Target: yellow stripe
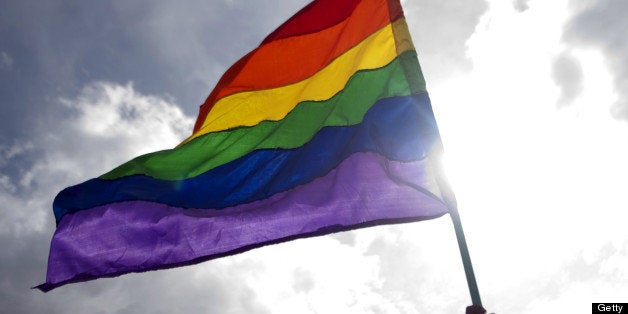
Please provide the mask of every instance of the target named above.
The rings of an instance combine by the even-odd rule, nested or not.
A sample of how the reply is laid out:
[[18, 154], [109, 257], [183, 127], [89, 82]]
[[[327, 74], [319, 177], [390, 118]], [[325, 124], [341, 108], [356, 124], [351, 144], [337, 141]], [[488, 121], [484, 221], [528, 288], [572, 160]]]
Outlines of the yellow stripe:
[[405, 21], [405, 19], [401, 18], [392, 24], [394, 37], [395, 37], [397, 48], [397, 54], [399, 55], [408, 50], [416, 50], [413, 44], [408, 27]]
[[[216, 103], [207, 116], [201, 128], [179, 145], [181, 145], [197, 137], [207, 133], [225, 130], [241, 126], [253, 126], [264, 120], [276, 121], [283, 118], [299, 103], [303, 101], [319, 101], [328, 99], [341, 90], [346, 84], [348, 80], [356, 71], [383, 67], [404, 51], [412, 49], [411, 45], [401, 45], [397, 48], [395, 37], [396, 24], [405, 24], [404, 18], [382, 28], [340, 56], [314, 75], [300, 82], [276, 88], [243, 92], [231, 95], [221, 99]], [[401, 34], [397, 32], [397, 37]]]

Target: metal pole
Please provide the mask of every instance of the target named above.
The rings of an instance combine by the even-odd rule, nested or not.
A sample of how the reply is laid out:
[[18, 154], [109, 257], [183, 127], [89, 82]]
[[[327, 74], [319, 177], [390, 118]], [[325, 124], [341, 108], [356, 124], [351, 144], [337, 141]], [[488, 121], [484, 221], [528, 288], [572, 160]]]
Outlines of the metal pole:
[[442, 152], [442, 146], [437, 148], [437, 179], [440, 190], [444, 200], [448, 208], [454, 227], [459, 248], [463, 265], [472, 302], [473, 305], [482, 306], [480, 295], [473, 269], [469, 252], [466, 241], [457, 207], [457, 202], [454, 193], [446, 179], [441, 162]]
[[481, 300], [471, 261], [470, 256], [468, 249], [459, 214], [456, 207], [449, 208], [450, 212], [450, 216], [452, 220], [454, 227], [460, 252], [470, 293], [472, 302], [473, 306], [474, 305], [482, 306]]

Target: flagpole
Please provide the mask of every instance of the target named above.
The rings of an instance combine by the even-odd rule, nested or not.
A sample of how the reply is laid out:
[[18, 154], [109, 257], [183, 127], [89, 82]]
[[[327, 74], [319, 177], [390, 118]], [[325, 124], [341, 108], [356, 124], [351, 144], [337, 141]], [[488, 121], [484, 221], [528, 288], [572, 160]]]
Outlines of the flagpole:
[[482, 306], [481, 300], [473, 268], [471, 261], [469, 252], [466, 241], [457, 207], [458, 206], [453, 206], [449, 208], [450, 214], [454, 227], [459, 248], [464, 268], [469, 290], [470, 292], [472, 303], [474, 305]]
[[481, 300], [468, 248], [462, 226], [461, 220], [458, 211], [456, 198], [451, 187], [447, 181], [443, 171], [442, 158], [442, 146], [437, 149], [439, 158], [437, 164], [438, 173], [437, 178], [438, 183], [443, 199], [449, 210], [449, 213], [452, 220], [464, 269], [470, 294], [473, 305], [482, 306]]

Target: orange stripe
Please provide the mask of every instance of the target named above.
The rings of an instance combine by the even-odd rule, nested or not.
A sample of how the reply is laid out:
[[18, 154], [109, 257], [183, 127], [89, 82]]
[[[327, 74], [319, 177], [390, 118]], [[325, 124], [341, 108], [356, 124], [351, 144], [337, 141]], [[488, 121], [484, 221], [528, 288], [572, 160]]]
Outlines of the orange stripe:
[[348, 18], [337, 24], [322, 31], [298, 36], [279, 39], [264, 44], [248, 54], [231, 67], [223, 76], [200, 109], [194, 130], [198, 130], [210, 109], [220, 99], [239, 92], [273, 88], [283, 86], [300, 81], [311, 76], [342, 54], [379, 29], [390, 23], [388, 0], [374, 0], [372, 1], [362, 1]]
[[296, 106], [303, 101], [320, 101], [327, 100], [344, 88], [349, 78], [358, 71], [383, 67], [404, 51], [412, 49], [411, 41], [399, 37], [409, 36], [405, 24], [405, 19], [398, 19], [397, 21], [384, 27], [336, 59], [324, 68], [308, 78], [299, 82], [275, 88], [242, 92], [224, 97], [217, 101], [214, 107], [207, 115], [200, 128], [181, 144], [182, 145], [194, 138], [210, 132], [226, 130], [242, 126], [253, 126], [262, 121], [277, 121], [283, 118]]

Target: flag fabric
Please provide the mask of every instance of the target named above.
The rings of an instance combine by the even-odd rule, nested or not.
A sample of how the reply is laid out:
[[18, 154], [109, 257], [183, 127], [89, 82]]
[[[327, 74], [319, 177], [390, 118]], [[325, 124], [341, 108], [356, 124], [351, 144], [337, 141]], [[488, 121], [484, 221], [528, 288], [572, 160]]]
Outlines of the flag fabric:
[[69, 283], [191, 264], [283, 241], [376, 225], [416, 221], [438, 217], [448, 212], [437, 183], [436, 154], [440, 146], [440, 138], [414, 47], [398, 0], [319, 0], [309, 4], [267, 37], [257, 48], [246, 55], [227, 70], [201, 107], [192, 135], [175, 148], [140, 156], [99, 177], [62, 190], [54, 200], [53, 208], [57, 226], [51, 242], [46, 282], [38, 287], [44, 291]]

